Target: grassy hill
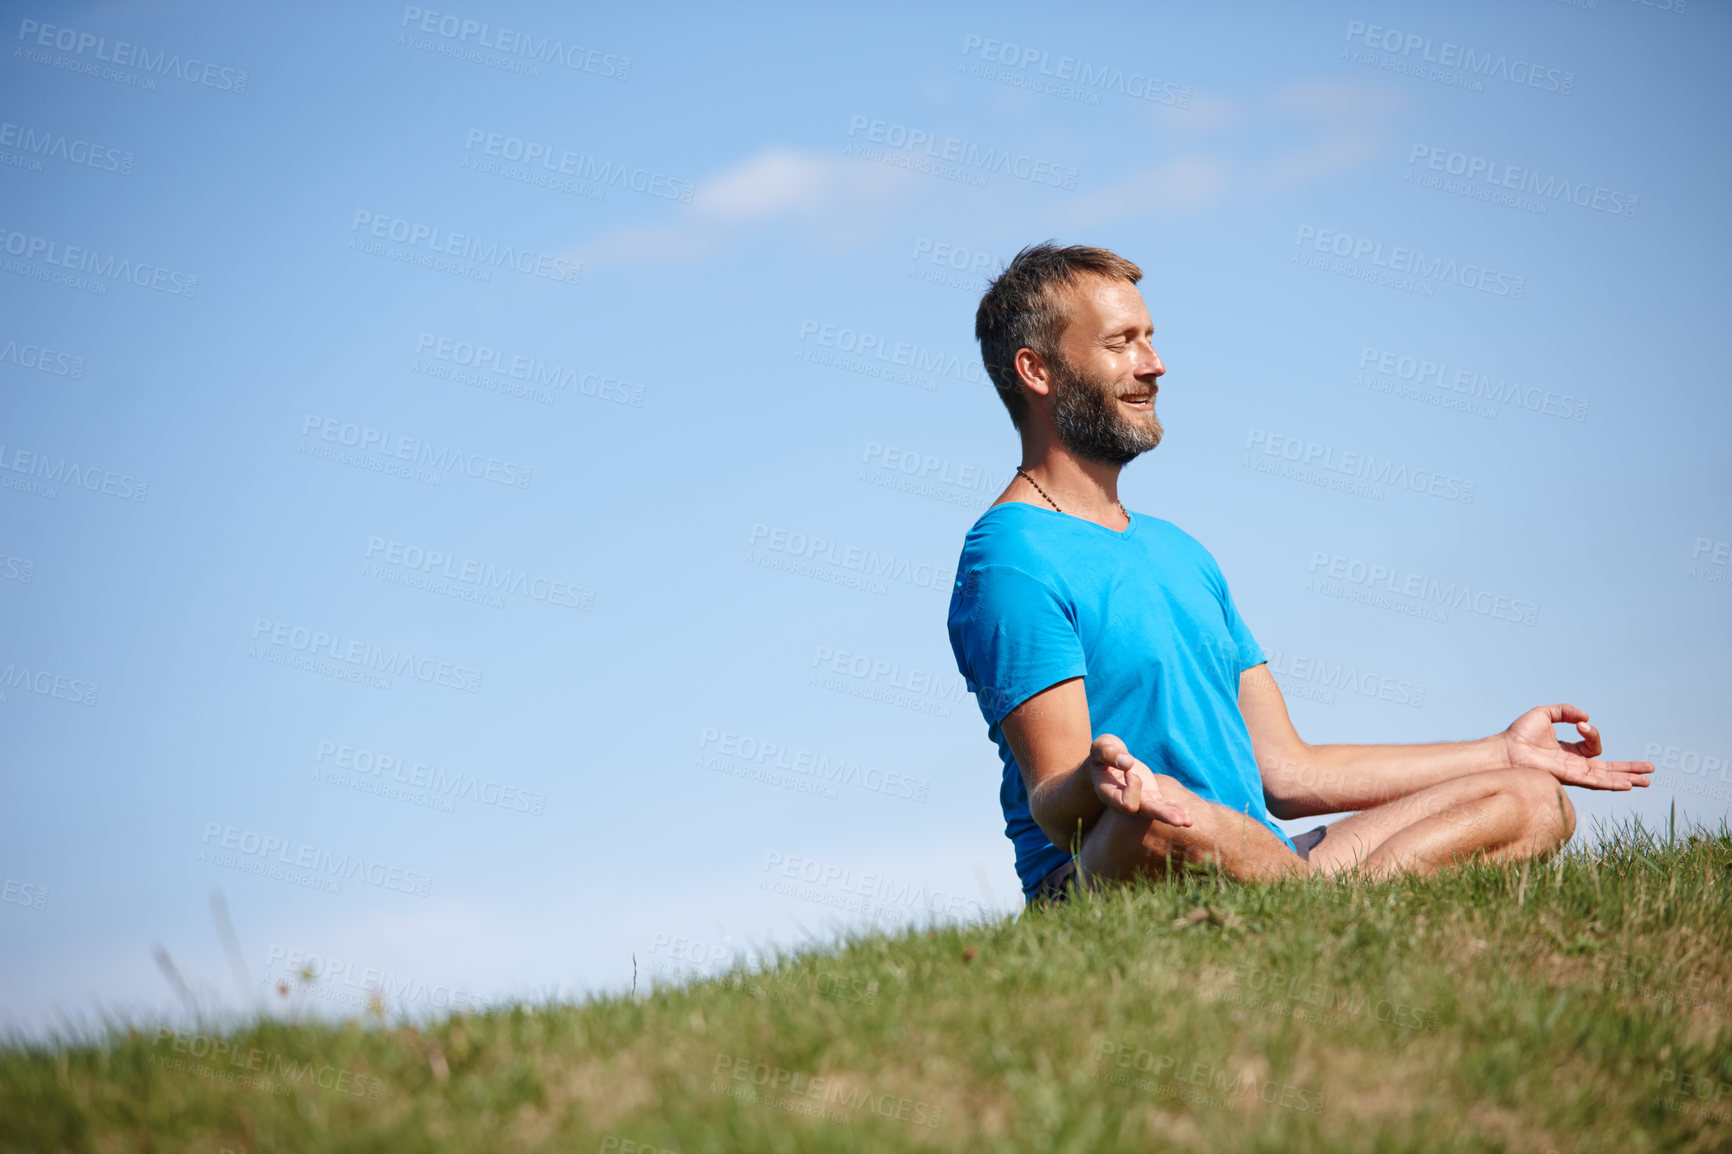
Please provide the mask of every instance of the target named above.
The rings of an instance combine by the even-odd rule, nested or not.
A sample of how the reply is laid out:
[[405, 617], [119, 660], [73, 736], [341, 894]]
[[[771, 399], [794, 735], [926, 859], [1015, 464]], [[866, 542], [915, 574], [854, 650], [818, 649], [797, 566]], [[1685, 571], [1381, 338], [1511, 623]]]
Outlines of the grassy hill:
[[788, 957], [775, 967], [630, 997], [455, 1016], [434, 1025], [259, 1022], [204, 1033], [113, 1026], [106, 1037], [0, 1048], [0, 1145], [6, 1149], [100, 1151], [571, 1151], [652, 1154], [657, 1151], [1130, 1150], [1646, 1152], [1732, 1150], [1732, 833], [1655, 838], [1636, 827], [1530, 868], [1466, 867], [1427, 881], [1232, 886], [1202, 874], [1179, 886], [1125, 890], [991, 924], [868, 936]]

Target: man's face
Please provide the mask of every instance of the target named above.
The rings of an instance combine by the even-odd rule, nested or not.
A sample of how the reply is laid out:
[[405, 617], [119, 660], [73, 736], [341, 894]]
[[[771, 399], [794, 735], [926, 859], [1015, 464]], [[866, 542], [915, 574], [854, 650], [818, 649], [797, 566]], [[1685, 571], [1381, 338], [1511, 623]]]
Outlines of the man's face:
[[1158, 379], [1166, 370], [1152, 347], [1152, 322], [1139, 290], [1126, 280], [1087, 276], [1065, 295], [1069, 320], [1051, 364], [1053, 409], [1057, 436], [1066, 449], [1080, 457], [1122, 465], [1158, 445], [1164, 431], [1153, 409]]

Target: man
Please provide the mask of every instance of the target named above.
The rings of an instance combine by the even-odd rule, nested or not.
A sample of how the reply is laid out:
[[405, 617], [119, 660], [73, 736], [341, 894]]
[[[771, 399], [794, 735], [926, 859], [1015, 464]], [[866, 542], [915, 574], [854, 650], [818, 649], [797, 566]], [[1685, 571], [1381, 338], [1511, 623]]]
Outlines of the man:
[[[1423, 745], [1308, 745], [1295, 731], [1260, 648], [1236, 610], [1223, 575], [1204, 546], [1168, 522], [1126, 510], [1116, 497], [1120, 470], [1163, 437], [1153, 406], [1165, 367], [1154, 349], [1137, 266], [1104, 249], [1046, 244], [1025, 248], [993, 282], [977, 310], [976, 330], [985, 365], [1022, 438], [1022, 465], [966, 536], [949, 611], [949, 631], [958, 666], [978, 700], [1004, 765], [1001, 800], [1026, 898], [1061, 897], [1074, 879], [1124, 880], [1206, 862], [1240, 880], [1358, 869], [1369, 877], [1432, 872], [1469, 857], [1508, 862], [1548, 854], [1572, 837], [1576, 817], [1562, 785], [1617, 790], [1649, 785], [1650, 763], [1601, 761], [1601, 739], [1583, 711], [1565, 703], [1531, 709], [1501, 733], [1476, 741]], [[1346, 811], [1352, 815], [1290, 839], [1273, 822]], [[1574, 723], [1581, 740], [1560, 744], [1552, 729], [1555, 722]]]

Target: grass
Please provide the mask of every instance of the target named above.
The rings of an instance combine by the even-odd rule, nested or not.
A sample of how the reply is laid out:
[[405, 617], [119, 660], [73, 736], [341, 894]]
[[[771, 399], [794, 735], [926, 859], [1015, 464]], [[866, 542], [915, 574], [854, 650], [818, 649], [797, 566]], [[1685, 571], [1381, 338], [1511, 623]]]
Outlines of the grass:
[[781, 958], [775, 965], [647, 994], [459, 1015], [425, 1024], [287, 1022], [268, 1018], [192, 1033], [114, 1024], [100, 1037], [11, 1042], [0, 1049], [0, 1149], [65, 1151], [590, 1151], [647, 1154], [657, 1151], [1122, 1150], [1643, 1152], [1732, 1150], [1732, 916], [1732, 831], [1660, 837], [1631, 825], [1541, 864], [1463, 867], [1431, 879], [1231, 885], [1205, 874], [1168, 887], [1128, 888], [996, 922], [863, 936]]

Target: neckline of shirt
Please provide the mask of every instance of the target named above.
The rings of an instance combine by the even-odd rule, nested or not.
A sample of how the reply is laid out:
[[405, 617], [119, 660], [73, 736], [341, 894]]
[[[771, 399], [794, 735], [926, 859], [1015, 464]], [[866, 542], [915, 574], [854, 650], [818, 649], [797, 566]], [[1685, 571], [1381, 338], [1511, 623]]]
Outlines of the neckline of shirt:
[[1116, 530], [1084, 518], [1057, 510], [1022, 501], [1008, 501], [989, 507], [982, 516], [990, 514], [997, 509], [1012, 506], [1020, 506], [1050, 517], [1059, 517], [1066, 521], [1084, 525], [1122, 540], [1128, 539], [1135, 534], [1139, 521], [1138, 516], [1127, 508], [1125, 509], [1128, 519], [1127, 527], [1123, 530]]

